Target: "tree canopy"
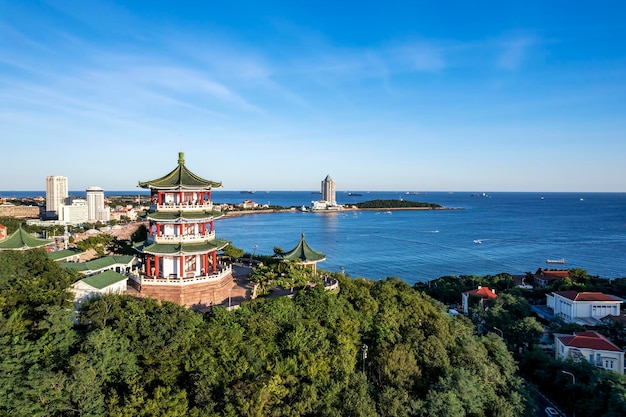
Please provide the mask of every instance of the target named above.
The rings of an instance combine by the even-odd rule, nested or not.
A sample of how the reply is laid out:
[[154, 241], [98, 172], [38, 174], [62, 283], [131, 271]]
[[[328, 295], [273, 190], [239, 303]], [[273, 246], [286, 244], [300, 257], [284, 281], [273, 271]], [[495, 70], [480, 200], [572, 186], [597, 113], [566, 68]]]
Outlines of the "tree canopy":
[[[76, 327], [72, 323], [65, 290], [74, 277], [68, 276], [40, 251], [16, 255], [0, 254], [2, 315], [0, 322], [1, 353], [0, 392], [0, 415], [49, 416], [124, 416], [376, 416], [522, 416], [525, 404], [521, 379], [515, 376], [516, 364], [500, 338], [492, 334], [481, 336], [466, 318], [448, 316], [442, 305], [398, 279], [371, 281], [340, 276], [340, 292], [329, 292], [319, 285], [296, 293], [292, 298], [282, 297], [250, 301], [233, 312], [218, 306], [204, 316], [172, 303], [110, 294], [84, 304]], [[33, 291], [18, 291], [19, 280], [31, 282]]]

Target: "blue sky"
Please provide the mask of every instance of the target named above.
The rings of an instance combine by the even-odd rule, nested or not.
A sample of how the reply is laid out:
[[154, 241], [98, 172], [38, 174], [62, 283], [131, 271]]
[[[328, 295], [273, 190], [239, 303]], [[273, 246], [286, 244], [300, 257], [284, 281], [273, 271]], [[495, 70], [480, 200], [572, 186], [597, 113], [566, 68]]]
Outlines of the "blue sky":
[[0, 1], [0, 131], [3, 158], [0, 190], [44, 190], [46, 175], [67, 175], [72, 191], [95, 185], [108, 190], [132, 190], [138, 182], [159, 177], [175, 167], [179, 150], [184, 152], [187, 166], [202, 177], [223, 182], [225, 190], [318, 190], [321, 180], [330, 173], [340, 190], [484, 191], [626, 191], [626, 7], [622, 2], [532, 1], [509, 2], [331, 1], [169, 1]]

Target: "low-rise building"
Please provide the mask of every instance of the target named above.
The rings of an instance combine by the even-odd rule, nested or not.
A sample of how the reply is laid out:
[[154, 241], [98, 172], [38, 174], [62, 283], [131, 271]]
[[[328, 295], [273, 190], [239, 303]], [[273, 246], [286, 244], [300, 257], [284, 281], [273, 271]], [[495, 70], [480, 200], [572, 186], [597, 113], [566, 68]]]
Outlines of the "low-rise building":
[[600, 368], [624, 374], [624, 352], [618, 347], [601, 334], [591, 331], [581, 332], [572, 335], [555, 335], [555, 355], [556, 359], [586, 360], [591, 363]]
[[474, 290], [467, 291], [462, 293], [462, 302], [463, 312], [467, 315], [469, 311], [469, 307], [471, 303], [471, 299], [474, 298], [477, 300], [478, 305], [485, 309], [489, 302], [495, 300], [497, 297], [495, 290], [490, 290], [488, 287], [478, 286], [478, 288]]
[[38, 218], [40, 215], [40, 206], [24, 205], [16, 205], [9, 203], [4, 203], [0, 205], [0, 217], [27, 218]]
[[533, 276], [536, 284], [540, 286], [546, 286], [569, 277], [569, 270], [549, 270], [547, 269], [543, 270], [540, 268]]
[[621, 301], [615, 297], [599, 292], [589, 292], [561, 291], [551, 293], [546, 295], [546, 304], [548, 308], [552, 310], [554, 315], [560, 316], [567, 322], [576, 323], [582, 325], [595, 325], [600, 324], [600, 319], [608, 315], [616, 316], [620, 315], [620, 307]]
[[75, 198], [71, 203], [71, 205], [60, 205], [59, 218], [64, 224], [80, 224], [88, 222], [88, 207], [86, 199], [81, 199]]
[[86, 277], [78, 281], [72, 285], [71, 290], [74, 294], [74, 301], [79, 304], [91, 298], [105, 294], [124, 294], [127, 289], [127, 277], [120, 273], [111, 270]]

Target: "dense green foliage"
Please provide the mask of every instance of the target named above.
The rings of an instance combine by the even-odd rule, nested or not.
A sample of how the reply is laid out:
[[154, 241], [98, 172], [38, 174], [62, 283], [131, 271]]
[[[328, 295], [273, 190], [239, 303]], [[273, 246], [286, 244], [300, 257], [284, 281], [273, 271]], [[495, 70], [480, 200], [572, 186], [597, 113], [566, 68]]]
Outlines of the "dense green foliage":
[[400, 208], [425, 208], [436, 209], [443, 208], [439, 204], [423, 202], [417, 202], [405, 200], [384, 200], [378, 199], [369, 201], [357, 203], [353, 204], [358, 208], [363, 209], [377, 209]]
[[[626, 415], [626, 377], [613, 372], [597, 368], [585, 360], [578, 362], [557, 360], [537, 350], [529, 352], [522, 356], [520, 364], [522, 375], [529, 381], [535, 384], [540, 391], [554, 400], [568, 413], [574, 413], [579, 417], [593, 417], [597, 416], [616, 417], [622, 417]], [[566, 371], [575, 375], [575, 383], [571, 376], [562, 372]]]
[[[593, 366], [586, 361], [576, 362], [556, 360], [535, 347], [543, 333], [543, 328], [531, 309], [531, 303], [545, 305], [547, 293], [564, 290], [587, 291], [598, 291], [626, 297], [626, 278], [611, 280], [590, 276], [581, 268], [570, 269], [570, 278], [554, 281], [550, 286], [527, 289], [515, 288], [512, 275], [505, 274], [482, 276], [443, 277], [426, 283], [418, 283], [413, 287], [453, 306], [461, 301], [461, 293], [481, 285], [497, 289], [498, 298], [490, 304], [488, 309], [470, 308], [470, 316], [481, 333], [493, 332], [502, 336], [509, 348], [519, 359], [520, 374], [540, 391], [555, 401], [567, 412], [575, 411], [577, 416], [626, 416], [626, 377]], [[603, 334], [619, 346], [626, 346], [626, 328], [623, 322], [613, 321], [596, 327], [595, 331]], [[548, 324], [551, 333], [573, 333], [586, 330], [584, 326], [566, 322], [557, 315]], [[533, 283], [533, 274], [527, 272], [524, 283]], [[572, 383], [571, 377], [561, 371], [566, 371], [576, 375], [576, 384]]]
[[375, 282], [338, 276], [342, 290], [330, 293], [319, 286], [296, 293], [293, 299], [282, 297], [248, 302], [232, 312], [218, 306], [204, 316], [177, 305], [123, 296], [106, 296], [86, 304], [80, 319], [86, 324], [73, 328], [64, 290], [73, 278], [39, 252], [0, 253], [1, 278], [0, 358], [0, 415], [31, 416], [461, 416], [520, 416], [524, 408], [521, 380], [514, 375], [516, 365], [499, 336], [476, 336], [474, 326], [464, 318], [446, 315], [443, 306], [395, 278]]

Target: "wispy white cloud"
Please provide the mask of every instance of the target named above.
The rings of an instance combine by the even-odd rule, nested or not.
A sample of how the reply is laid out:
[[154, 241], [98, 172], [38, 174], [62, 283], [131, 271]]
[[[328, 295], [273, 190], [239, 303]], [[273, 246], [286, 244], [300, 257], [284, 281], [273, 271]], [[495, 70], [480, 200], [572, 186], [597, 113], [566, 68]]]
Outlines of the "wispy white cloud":
[[527, 56], [530, 48], [535, 44], [535, 39], [527, 36], [517, 37], [517, 38], [505, 41], [500, 44], [501, 51], [497, 61], [498, 68], [509, 70], [515, 70], [523, 63]]

